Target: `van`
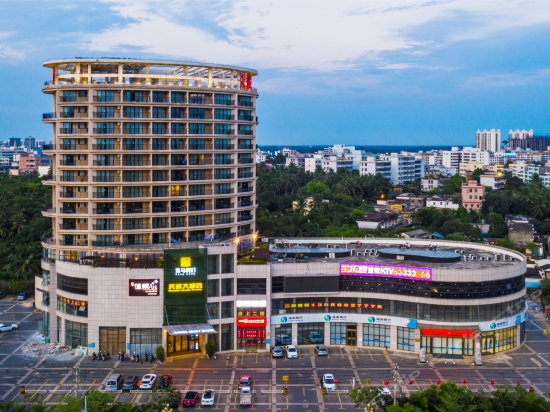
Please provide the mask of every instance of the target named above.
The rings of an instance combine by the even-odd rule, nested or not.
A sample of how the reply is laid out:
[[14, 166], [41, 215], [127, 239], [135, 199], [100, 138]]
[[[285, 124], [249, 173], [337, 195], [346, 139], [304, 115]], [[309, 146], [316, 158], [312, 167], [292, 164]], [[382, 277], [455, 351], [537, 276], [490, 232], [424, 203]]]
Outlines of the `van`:
[[123, 375], [119, 374], [112, 374], [107, 381], [105, 390], [120, 390], [122, 387], [124, 380], [124, 379]]

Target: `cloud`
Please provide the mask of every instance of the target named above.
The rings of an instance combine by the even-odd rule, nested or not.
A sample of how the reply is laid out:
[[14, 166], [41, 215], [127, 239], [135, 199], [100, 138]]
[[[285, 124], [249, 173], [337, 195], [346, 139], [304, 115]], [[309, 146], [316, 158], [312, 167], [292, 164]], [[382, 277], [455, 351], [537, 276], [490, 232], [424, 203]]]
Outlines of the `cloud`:
[[15, 33], [11, 32], [0, 32], [0, 58], [13, 59], [18, 60], [22, 60], [26, 57], [26, 53], [20, 49], [13, 47], [17, 44], [11, 40]]
[[[114, 25], [90, 36], [91, 40], [84, 45], [89, 51], [116, 52], [133, 51], [210, 62], [214, 60], [230, 64], [248, 65], [258, 69], [271, 68], [289, 70], [306, 70], [316, 72], [326, 72], [356, 68], [359, 61], [367, 64], [371, 55], [375, 61], [378, 53], [413, 50], [418, 54], [429, 53], [444, 42], [481, 38], [500, 31], [550, 22], [550, 2], [528, 1], [503, 1], [496, 8], [494, 2], [454, 1], [426, 1], [396, 0], [389, 7], [386, 1], [370, 2], [367, 9], [361, 1], [327, 1], [323, 2], [293, 1], [262, 2], [250, 0], [210, 2], [107, 2], [113, 11], [131, 22], [125, 25]], [[420, 43], [408, 35], [409, 29], [451, 18], [460, 13], [475, 17], [477, 24], [461, 26], [460, 22], [450, 28], [445, 37], [433, 32], [431, 41]], [[415, 63], [399, 62], [403, 69], [416, 67]], [[385, 69], [393, 68], [390, 62]]]

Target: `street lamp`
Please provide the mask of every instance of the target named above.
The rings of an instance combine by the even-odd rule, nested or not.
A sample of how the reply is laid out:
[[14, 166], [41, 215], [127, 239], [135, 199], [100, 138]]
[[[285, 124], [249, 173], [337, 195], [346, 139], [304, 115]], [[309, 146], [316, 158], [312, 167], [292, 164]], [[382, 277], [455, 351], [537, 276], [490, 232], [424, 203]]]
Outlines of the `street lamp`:
[[398, 376], [398, 371], [399, 367], [397, 363], [394, 363], [394, 377], [393, 375], [394, 383], [394, 391], [393, 404], [396, 405], [397, 403], [397, 385], [399, 374]]
[[253, 248], [255, 251], [255, 243], [257, 238], [257, 234], [255, 232], [253, 235]]

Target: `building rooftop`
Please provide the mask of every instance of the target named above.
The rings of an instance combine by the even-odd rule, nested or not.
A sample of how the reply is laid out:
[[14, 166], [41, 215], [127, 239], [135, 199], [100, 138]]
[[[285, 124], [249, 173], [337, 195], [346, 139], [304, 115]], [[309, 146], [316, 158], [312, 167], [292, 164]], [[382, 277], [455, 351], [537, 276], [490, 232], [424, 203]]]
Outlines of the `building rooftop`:
[[[383, 239], [370, 238], [363, 241], [352, 242], [340, 239], [313, 239], [277, 238], [270, 240], [270, 246], [271, 262], [276, 263], [328, 263], [332, 262], [365, 263], [384, 265], [411, 266], [426, 267], [437, 269], [485, 269], [516, 265], [522, 258], [520, 253], [490, 245], [472, 243], [470, 247], [467, 242], [452, 242], [433, 240], [401, 239], [388, 239], [386, 244]], [[388, 248], [394, 251], [394, 256], [404, 256], [405, 259], [384, 257], [380, 255], [379, 250]], [[422, 256], [427, 254], [444, 257], [443, 262], [426, 261]], [[477, 260], [464, 260], [464, 256], [474, 255]], [[406, 244], [414, 245], [414, 243], [425, 244], [426, 246], [414, 246], [407, 249]], [[437, 245], [436, 251], [430, 250], [428, 244]], [[452, 261], [457, 255], [461, 255], [459, 261]], [[506, 255], [506, 260], [501, 260], [503, 255]], [[499, 260], [494, 259], [498, 253]], [[445, 259], [447, 255], [451, 259]], [[448, 247], [447, 243], [452, 243]], [[510, 260], [511, 256], [515, 260]], [[403, 252], [398, 255], [399, 251]]]
[[357, 219], [358, 221], [377, 222], [385, 221], [386, 220], [396, 218], [398, 217], [398, 214], [392, 213], [386, 213], [376, 212], [378, 213], [373, 213], [369, 215], [362, 218]]

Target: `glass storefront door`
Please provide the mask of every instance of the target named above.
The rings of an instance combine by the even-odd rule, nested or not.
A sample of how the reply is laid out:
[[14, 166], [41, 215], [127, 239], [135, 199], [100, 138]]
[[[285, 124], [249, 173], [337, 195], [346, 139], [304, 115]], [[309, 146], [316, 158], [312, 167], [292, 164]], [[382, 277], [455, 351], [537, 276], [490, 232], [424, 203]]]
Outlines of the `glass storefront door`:
[[474, 338], [461, 338], [451, 337], [423, 336], [421, 340], [422, 348], [424, 348], [427, 354], [461, 355], [473, 356], [474, 352]]
[[346, 327], [346, 345], [349, 346], [357, 346], [357, 325], [355, 324], [347, 324]]
[[199, 335], [178, 335], [174, 336], [169, 334], [168, 339], [168, 354], [174, 354], [187, 351], [195, 351], [200, 350], [199, 339]]

